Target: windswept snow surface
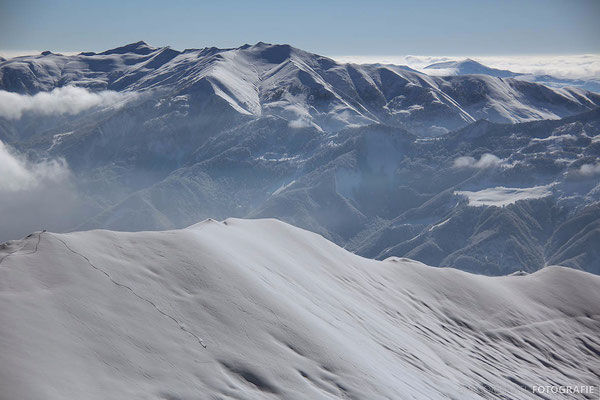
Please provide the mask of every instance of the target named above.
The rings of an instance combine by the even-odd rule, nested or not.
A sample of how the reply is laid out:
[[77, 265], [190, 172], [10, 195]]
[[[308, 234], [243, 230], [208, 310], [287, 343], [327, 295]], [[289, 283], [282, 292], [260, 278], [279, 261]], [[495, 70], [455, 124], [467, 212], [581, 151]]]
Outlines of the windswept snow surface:
[[274, 220], [227, 220], [221, 223], [209, 220], [179, 231], [125, 233], [98, 231], [58, 234], [43, 232], [3, 245], [0, 256], [0, 398], [7, 399], [363, 399], [533, 399], [532, 385], [597, 385], [600, 371], [600, 278], [582, 271], [552, 266], [527, 276], [485, 277], [455, 270], [433, 268], [407, 259], [367, 260], [346, 251], [320, 236]]

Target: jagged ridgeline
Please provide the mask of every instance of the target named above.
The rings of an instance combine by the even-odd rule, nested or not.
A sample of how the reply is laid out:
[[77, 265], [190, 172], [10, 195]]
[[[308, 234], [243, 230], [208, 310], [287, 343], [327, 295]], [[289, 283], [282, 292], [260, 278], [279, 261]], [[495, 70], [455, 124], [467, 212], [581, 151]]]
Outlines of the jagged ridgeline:
[[[52, 230], [104, 228], [129, 231], [181, 228], [209, 217], [275, 217], [318, 233], [360, 255], [382, 259], [391, 256], [405, 256], [437, 266], [449, 266], [486, 274], [505, 274], [520, 270], [532, 272], [550, 263], [600, 272], [599, 180], [600, 176], [600, 94], [577, 88], [553, 88], [508, 75], [469, 64], [450, 66], [464, 69], [460, 74], [446, 77], [430, 76], [404, 66], [344, 64], [285, 45], [259, 44], [232, 49], [205, 48], [180, 51], [135, 43], [105, 52], [67, 55], [48, 53], [0, 61], [0, 89], [21, 100], [0, 115], [0, 140], [32, 164], [63, 159], [68, 167], [68, 187], [75, 193], [67, 210], [69, 217], [43, 223]], [[61, 203], [59, 197], [43, 192], [16, 200], [1, 211], [7, 216], [0, 233], [2, 240], [17, 238], [37, 229], [50, 203]], [[14, 204], [25, 204], [28, 215], [36, 209], [35, 219], [29, 224]], [[49, 110], [47, 100], [52, 97], [59, 105]]]

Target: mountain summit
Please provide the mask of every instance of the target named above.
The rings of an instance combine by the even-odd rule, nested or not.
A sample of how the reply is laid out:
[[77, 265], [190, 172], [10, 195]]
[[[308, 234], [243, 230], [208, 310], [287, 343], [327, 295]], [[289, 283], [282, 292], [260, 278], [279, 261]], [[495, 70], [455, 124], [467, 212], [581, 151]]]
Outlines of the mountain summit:
[[140, 41], [133, 43], [112, 49], [111, 49], [98, 54], [102, 55], [121, 54], [132, 53], [142, 55], [146, 55], [151, 53], [157, 50], [157, 49], [149, 46], [145, 41]]
[[519, 76], [524, 74], [515, 73], [507, 70], [502, 70], [488, 67], [478, 62], [471, 59], [466, 59], [461, 61], [450, 61], [437, 63], [429, 65], [424, 69], [437, 70], [444, 70], [445, 73], [449, 75], [466, 75], [479, 74], [504, 78], [511, 78]]

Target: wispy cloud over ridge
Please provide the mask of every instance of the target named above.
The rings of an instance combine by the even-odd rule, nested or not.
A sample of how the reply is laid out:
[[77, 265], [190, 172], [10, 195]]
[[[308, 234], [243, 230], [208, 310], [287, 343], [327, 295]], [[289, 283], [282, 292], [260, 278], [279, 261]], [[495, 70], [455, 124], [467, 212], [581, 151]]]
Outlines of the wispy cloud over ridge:
[[122, 103], [135, 97], [135, 93], [110, 91], [92, 92], [84, 88], [72, 86], [66, 86], [64, 87], [56, 88], [50, 92], [41, 92], [34, 95], [27, 95], [4, 91], [0, 91], [0, 116], [9, 119], [20, 119], [24, 113], [30, 112], [40, 115], [59, 115], [68, 114], [73, 115], [92, 108], [98, 107], [117, 106]]
[[63, 158], [32, 161], [19, 152], [0, 141], [0, 215], [2, 219], [0, 226], [0, 242], [9, 239], [15, 239], [35, 230], [46, 229], [60, 230], [72, 226], [78, 218], [83, 205], [81, 198], [74, 185], [72, 172]]
[[591, 176], [600, 175], [600, 162], [598, 162], [594, 164], [585, 164], [580, 167], [578, 171], [581, 175], [586, 176]]
[[0, 141], [0, 193], [5, 192], [11, 192], [31, 189], [43, 183], [55, 183], [64, 181], [69, 178], [70, 172], [65, 161], [61, 159], [51, 160], [45, 160], [38, 162], [30, 162], [23, 156], [10, 148]]
[[490, 153], [486, 153], [481, 156], [479, 160], [469, 156], [460, 157], [454, 160], [453, 165], [456, 168], [470, 168], [481, 169], [490, 168], [502, 165], [502, 160], [498, 157]]

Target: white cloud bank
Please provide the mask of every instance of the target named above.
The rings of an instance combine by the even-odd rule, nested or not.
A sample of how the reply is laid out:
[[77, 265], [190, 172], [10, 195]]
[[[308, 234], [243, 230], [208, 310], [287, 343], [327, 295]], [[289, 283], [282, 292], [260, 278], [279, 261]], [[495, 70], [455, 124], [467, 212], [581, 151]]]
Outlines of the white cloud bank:
[[56, 88], [50, 92], [41, 92], [34, 95], [26, 95], [4, 91], [0, 91], [0, 116], [9, 119], [19, 119], [24, 113], [29, 112], [41, 115], [59, 115], [68, 114], [73, 115], [92, 108], [98, 107], [119, 106], [136, 96], [133, 92], [124, 93], [111, 91], [92, 92], [84, 88], [72, 86], [64, 86], [66, 87]]
[[498, 157], [490, 153], [486, 153], [481, 156], [479, 160], [469, 156], [461, 157], [454, 160], [453, 167], [456, 168], [470, 168], [481, 169], [490, 168], [502, 165], [502, 160]]
[[69, 178], [70, 173], [65, 161], [61, 159], [45, 161], [34, 163], [27, 161], [24, 157], [8, 147], [0, 140], [0, 193], [9, 191], [11, 192], [31, 189], [43, 183], [61, 183]]
[[34, 231], [45, 229], [62, 230], [70, 227], [77, 219], [83, 204], [72, 182], [72, 174], [66, 162], [61, 159], [32, 162], [0, 141], [0, 220], [0, 242], [11, 239], [16, 239]]
[[493, 68], [508, 70], [520, 73], [541, 75], [545, 74], [560, 78], [581, 79], [600, 78], [600, 54], [585, 54], [583, 55], [545, 55], [485, 56], [468, 55], [456, 56], [387, 56], [383, 55], [363, 56], [332, 56], [336, 61], [361, 64], [374, 63], [405, 65], [417, 70], [431, 74], [442, 74], [448, 71], [440, 70], [423, 70], [427, 66], [434, 63], [449, 61], [459, 61], [469, 58]]
[[600, 175], [600, 161], [599, 163], [593, 164], [586, 164], [582, 165], [579, 169], [579, 173], [584, 176], [591, 176]]
[[307, 119], [303, 118], [297, 118], [299, 119], [292, 120], [288, 122], [288, 126], [291, 128], [296, 128], [296, 129], [309, 127], [312, 126], [310, 122]]

